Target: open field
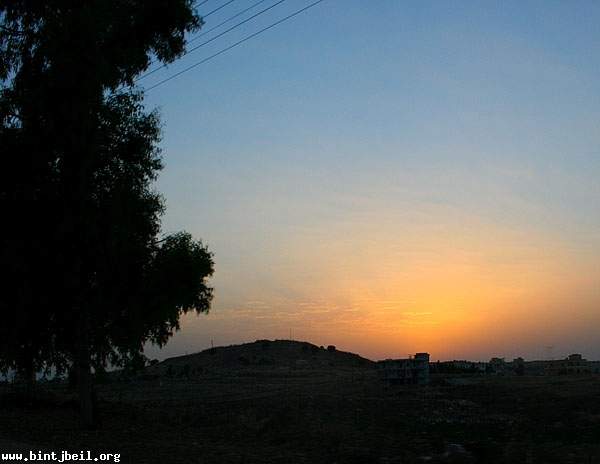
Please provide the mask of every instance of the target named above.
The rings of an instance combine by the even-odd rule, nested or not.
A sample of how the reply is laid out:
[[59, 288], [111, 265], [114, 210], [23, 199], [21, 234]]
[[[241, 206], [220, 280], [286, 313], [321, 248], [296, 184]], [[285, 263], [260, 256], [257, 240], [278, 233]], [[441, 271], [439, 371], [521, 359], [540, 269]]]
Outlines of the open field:
[[380, 381], [372, 364], [361, 367], [339, 367], [301, 368], [278, 366], [205, 369], [188, 377], [148, 375], [134, 380], [114, 380], [97, 387], [103, 425], [97, 432], [78, 432], [74, 398], [65, 385], [41, 386], [40, 399], [32, 406], [21, 405], [8, 385], [3, 385], [0, 420], [0, 438], [26, 443], [35, 448], [55, 450], [92, 450], [122, 453], [122, 462], [141, 463], [388, 463], [450, 462], [511, 463], [600, 463], [600, 377], [434, 377], [431, 387], [387, 386]]

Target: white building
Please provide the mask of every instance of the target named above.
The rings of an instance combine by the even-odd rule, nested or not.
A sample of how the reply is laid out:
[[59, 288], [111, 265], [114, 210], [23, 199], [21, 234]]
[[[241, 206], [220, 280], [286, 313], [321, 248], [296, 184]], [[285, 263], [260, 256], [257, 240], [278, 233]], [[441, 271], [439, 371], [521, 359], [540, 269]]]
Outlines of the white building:
[[411, 384], [424, 385], [429, 383], [429, 361], [430, 355], [427, 353], [418, 353], [406, 359], [388, 359], [378, 362], [381, 378], [386, 381], [393, 384]]

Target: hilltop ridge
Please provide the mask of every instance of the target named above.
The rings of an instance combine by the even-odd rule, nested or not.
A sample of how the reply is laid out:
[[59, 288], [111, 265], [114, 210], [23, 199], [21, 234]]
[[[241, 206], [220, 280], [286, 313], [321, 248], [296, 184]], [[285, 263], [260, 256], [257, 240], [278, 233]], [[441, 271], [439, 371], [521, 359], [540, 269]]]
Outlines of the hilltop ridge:
[[150, 369], [161, 371], [168, 369], [179, 369], [187, 365], [190, 369], [207, 368], [240, 368], [251, 367], [255, 368], [284, 367], [311, 368], [334, 367], [341, 368], [364, 367], [374, 367], [375, 362], [353, 353], [340, 351], [331, 346], [325, 348], [307, 342], [287, 340], [256, 340], [255, 342], [210, 348], [197, 353], [169, 358], [155, 365]]

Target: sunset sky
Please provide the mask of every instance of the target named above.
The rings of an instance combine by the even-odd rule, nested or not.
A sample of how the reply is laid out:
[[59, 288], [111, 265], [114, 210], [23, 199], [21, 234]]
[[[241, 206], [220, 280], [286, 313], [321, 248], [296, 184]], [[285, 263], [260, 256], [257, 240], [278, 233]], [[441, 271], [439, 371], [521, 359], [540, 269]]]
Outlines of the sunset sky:
[[[184, 317], [182, 329], [161, 352], [151, 348], [147, 355], [162, 358], [219, 345], [274, 338], [292, 338], [355, 352], [370, 358], [401, 357], [419, 351], [429, 351], [434, 359], [488, 359], [492, 356], [537, 358], [562, 357], [576, 351], [591, 359], [600, 359], [600, 38], [600, 3], [579, 1], [469, 1], [325, 0], [322, 4], [243, 45], [147, 93], [148, 107], [158, 107], [163, 117], [165, 168], [157, 187], [166, 197], [165, 233], [185, 229], [207, 244], [215, 256], [215, 298], [210, 315]], [[274, 10], [142, 82], [148, 86], [311, 2], [307, 0], [288, 0]], [[255, 0], [238, 0], [207, 19], [207, 29]], [[220, 3], [213, 0], [200, 8], [209, 10]]]

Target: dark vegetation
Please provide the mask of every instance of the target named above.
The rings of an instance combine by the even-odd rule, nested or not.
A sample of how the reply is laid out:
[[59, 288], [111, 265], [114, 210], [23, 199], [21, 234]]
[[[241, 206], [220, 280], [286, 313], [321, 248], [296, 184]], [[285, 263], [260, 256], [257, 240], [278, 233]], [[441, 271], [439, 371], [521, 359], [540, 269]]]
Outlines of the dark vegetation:
[[3, 288], [0, 297], [0, 370], [14, 370], [32, 389], [36, 371], [67, 371], [78, 388], [82, 426], [95, 428], [92, 372], [102, 372], [107, 365], [120, 366], [139, 363], [143, 346], [148, 342], [163, 345], [178, 327], [180, 314], [190, 311], [208, 311], [213, 291], [204, 280], [213, 273], [212, 255], [186, 232], [160, 236], [160, 219], [165, 207], [153, 184], [163, 166], [159, 146], [160, 122], [156, 113], [144, 110], [142, 93], [134, 86], [135, 78], [147, 69], [153, 56], [160, 62], [171, 62], [184, 51], [186, 33], [195, 31], [202, 25], [189, 0], [26, 0], [0, 0], [0, 152], [3, 164], [0, 174], [0, 207], [7, 227], [0, 228], [0, 256]]
[[[43, 394], [33, 408], [21, 406], [14, 388], [3, 387], [0, 428], [20, 442], [48, 449], [89, 449], [122, 453], [123, 462], [159, 463], [163, 462], [252, 463], [407, 463], [431, 462], [511, 463], [600, 463], [600, 380], [599, 376], [551, 377], [460, 375], [434, 377], [434, 386], [388, 386], [379, 380], [374, 363], [351, 353], [332, 352], [307, 343], [259, 341], [251, 344], [208, 350], [199, 354], [170, 359], [134, 375], [114, 375], [98, 387], [102, 428], [93, 432], [79, 432], [73, 397], [64, 383], [44, 384]], [[264, 354], [272, 361], [266, 365], [259, 361]], [[238, 360], [243, 355], [249, 362]]]

